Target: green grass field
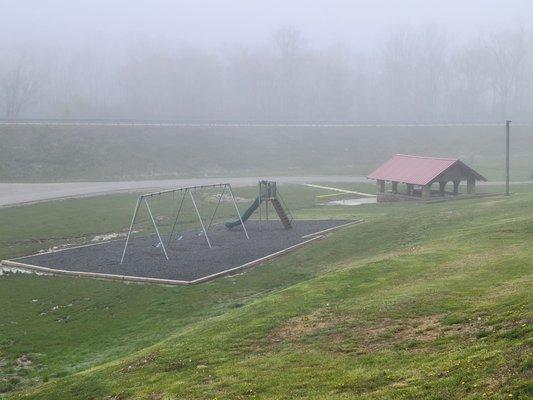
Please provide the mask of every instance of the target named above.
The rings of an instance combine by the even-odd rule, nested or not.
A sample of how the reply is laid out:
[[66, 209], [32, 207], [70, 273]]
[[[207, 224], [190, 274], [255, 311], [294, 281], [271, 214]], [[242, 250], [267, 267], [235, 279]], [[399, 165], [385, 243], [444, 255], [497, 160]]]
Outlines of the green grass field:
[[[281, 187], [297, 218], [364, 218], [366, 222], [329, 235], [326, 239], [243, 274], [192, 287], [170, 287], [119, 283], [86, 279], [15, 274], [0, 277], [0, 390], [8, 399], [271, 399], [294, 398], [342, 399], [425, 398], [431, 399], [526, 398], [533, 396], [532, 378], [533, 190], [528, 186], [513, 186], [513, 197], [497, 197], [432, 204], [384, 204], [355, 207], [316, 206], [315, 196], [326, 192], [293, 186]], [[74, 243], [90, 240], [95, 234], [124, 231], [128, 221], [135, 196], [124, 195], [52, 202], [0, 210], [0, 257], [12, 257], [67, 242]], [[251, 197], [254, 188], [239, 190], [238, 196]], [[167, 206], [161, 201], [161, 214]]]
[[[357, 127], [159, 127], [5, 126], [0, 127], [0, 182], [46, 181], [123, 180], [186, 177], [249, 176], [270, 174], [289, 175], [366, 175], [394, 154], [399, 153], [459, 158], [491, 180], [503, 180], [505, 161], [505, 126], [481, 126]], [[512, 126], [511, 155], [512, 179], [519, 181], [533, 178], [533, 137], [530, 126]]]

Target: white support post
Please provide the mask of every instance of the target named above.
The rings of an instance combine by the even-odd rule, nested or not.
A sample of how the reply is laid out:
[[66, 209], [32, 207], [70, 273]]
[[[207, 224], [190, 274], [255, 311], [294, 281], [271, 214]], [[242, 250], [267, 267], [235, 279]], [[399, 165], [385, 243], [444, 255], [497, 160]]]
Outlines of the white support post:
[[265, 219], [267, 222], [267, 224], [269, 219], [268, 212], [268, 207], [270, 200], [272, 197], [271, 189], [270, 185], [267, 185], [267, 201], [265, 201]]
[[203, 222], [201, 217], [196, 203], [191, 191], [189, 191], [189, 193], [199, 220], [202, 227], [203, 232], [209, 246], [209, 248], [212, 248], [211, 244], [209, 239]]
[[209, 231], [211, 227], [213, 220], [219, 207], [223, 196], [225, 192], [227, 184], [226, 186], [225, 184], [221, 193], [218, 201], [214, 211], [210, 219], [207, 229], [207, 231]]
[[120, 263], [122, 265], [125, 257], [126, 251], [133, 228], [141, 201], [141, 197], [139, 197], [136, 204], [128, 233], [123, 251]]
[[170, 246], [171, 240], [173, 235], [175, 231], [175, 228], [177, 224], [182, 208], [188, 189], [185, 189], [184, 193], [181, 200], [179, 207], [177, 211], [174, 223], [171, 231], [168, 237], [167, 242], [167, 246]]
[[233, 203], [239, 218], [241, 225], [242, 226], [245, 233], [247, 239], [249, 239], [249, 236], [240, 212], [236, 203], [236, 201], [230, 185], [228, 185], [229, 191], [231, 195]]
[[262, 225], [262, 189], [261, 180], [259, 183], [259, 228], [261, 231]]
[[153, 224], [160, 243], [162, 247], [162, 249], [167, 260], [169, 259], [163, 241], [161, 237], [154, 218], [149, 205], [145, 197], [144, 200], [144, 201], [148, 211]]

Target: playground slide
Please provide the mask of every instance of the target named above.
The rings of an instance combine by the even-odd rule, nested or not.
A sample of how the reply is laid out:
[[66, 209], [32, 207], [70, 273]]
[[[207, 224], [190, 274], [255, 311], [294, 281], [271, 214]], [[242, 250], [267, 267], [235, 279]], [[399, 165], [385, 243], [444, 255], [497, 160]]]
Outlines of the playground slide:
[[[243, 222], [247, 220], [254, 212], [259, 206], [260, 202], [260, 198], [258, 196], [253, 203], [251, 205], [241, 216]], [[241, 224], [239, 218], [235, 218], [237, 219], [233, 219], [226, 222], [225, 225], [228, 229], [230, 229], [237, 226]]]

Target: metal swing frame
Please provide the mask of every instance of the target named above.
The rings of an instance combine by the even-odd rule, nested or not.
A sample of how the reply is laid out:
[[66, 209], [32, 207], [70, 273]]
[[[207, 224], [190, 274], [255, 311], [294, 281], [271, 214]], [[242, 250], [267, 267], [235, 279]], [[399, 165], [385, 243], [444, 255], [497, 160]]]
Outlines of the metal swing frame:
[[[176, 228], [183, 206], [185, 199], [188, 194], [192, 202], [197, 217], [202, 229], [201, 232], [205, 237], [209, 248], [213, 248], [208, 235], [208, 232], [212, 225], [214, 218], [222, 200], [225, 191], [228, 190], [234, 206], [244, 231], [247, 240], [250, 238], [239, 210], [230, 183], [221, 183], [208, 185], [190, 186], [143, 194], [138, 197], [133, 214], [121, 258], [120, 264], [123, 264], [130, 238], [133, 231], [139, 210], [144, 203], [147, 209], [149, 216], [158, 238], [165, 258], [169, 260], [167, 250], [170, 246], [172, 238]], [[183, 193], [177, 209], [172, 229], [167, 238], [166, 247], [162, 238], [151, 209], [148, 200], [154, 197], [171, 193]], [[213, 188], [219, 188], [223, 188], [217, 204], [206, 228], [192, 191], [200, 189]]]

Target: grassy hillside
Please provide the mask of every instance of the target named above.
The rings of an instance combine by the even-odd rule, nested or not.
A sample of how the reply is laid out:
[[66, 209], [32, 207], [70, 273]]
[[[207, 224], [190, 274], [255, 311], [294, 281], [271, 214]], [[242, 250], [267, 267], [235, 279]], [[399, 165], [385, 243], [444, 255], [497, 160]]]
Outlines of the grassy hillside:
[[[533, 193], [529, 187], [517, 187], [515, 196], [432, 204], [394, 204], [354, 207], [316, 207], [310, 195], [295, 191], [297, 218], [365, 218], [368, 222], [331, 235], [327, 239], [244, 274], [193, 287], [168, 287], [133, 285], [82, 279], [22, 275], [0, 277], [0, 387], [12, 398], [51, 399], [292, 398], [511, 398], [524, 398], [533, 395], [531, 345], [533, 262]], [[113, 196], [0, 210], [0, 219], [5, 212], [18, 214], [19, 221], [30, 220], [32, 207], [48, 207], [48, 211], [66, 209], [66, 222], [75, 214], [76, 205], [83, 206], [87, 221], [105, 212], [105, 205], [117, 198]], [[73, 228], [69, 224], [48, 226], [53, 234], [67, 238], [95, 230], [93, 221], [84, 228]], [[43, 228], [38, 222], [18, 229], [21, 237], [37, 229]], [[22, 251], [13, 246], [2, 254]], [[108, 229], [116, 229], [121, 225], [115, 220]]]
[[[0, 126], [0, 181], [55, 181], [140, 179], [174, 177], [283, 174], [347, 174], [364, 175], [395, 153], [418, 154], [461, 158], [492, 180], [502, 180], [504, 176], [505, 133], [503, 127], [319, 127], [312, 128], [292, 127], [184, 127], [178, 128], [158, 127], [78, 127]], [[515, 126], [512, 130], [512, 173], [515, 180], [529, 179], [533, 174], [533, 138], [530, 127]]]

